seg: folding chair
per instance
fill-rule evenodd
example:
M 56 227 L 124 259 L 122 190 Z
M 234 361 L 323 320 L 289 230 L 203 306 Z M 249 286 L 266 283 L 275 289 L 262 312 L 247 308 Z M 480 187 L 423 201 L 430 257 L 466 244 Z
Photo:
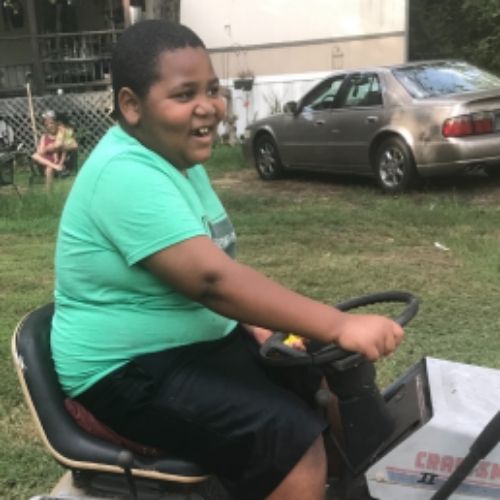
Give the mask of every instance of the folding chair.
M 0 186 L 12 186 L 16 191 L 19 197 L 22 197 L 17 186 L 15 183 L 14 175 L 15 157 L 15 153 L 9 151 L 7 152 L 0 152 Z

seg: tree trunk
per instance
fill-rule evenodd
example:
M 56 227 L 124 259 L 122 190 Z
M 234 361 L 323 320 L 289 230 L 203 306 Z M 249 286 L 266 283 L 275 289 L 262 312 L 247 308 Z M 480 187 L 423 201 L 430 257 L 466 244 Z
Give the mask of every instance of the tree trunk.
M 151 19 L 163 19 L 178 22 L 180 21 L 180 0 L 145 0 L 146 14 L 146 18 Z

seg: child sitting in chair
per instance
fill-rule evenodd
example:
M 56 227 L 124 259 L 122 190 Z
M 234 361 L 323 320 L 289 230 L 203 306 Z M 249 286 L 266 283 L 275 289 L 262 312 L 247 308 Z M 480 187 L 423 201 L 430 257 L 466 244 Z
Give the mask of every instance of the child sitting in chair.
M 58 139 L 59 125 L 56 119 L 55 111 L 47 110 L 42 115 L 46 132 L 41 137 L 38 144 L 36 152 L 31 156 L 34 162 L 43 168 L 47 186 L 50 187 L 55 172 L 63 170 L 63 166 L 66 154 L 61 149 Z

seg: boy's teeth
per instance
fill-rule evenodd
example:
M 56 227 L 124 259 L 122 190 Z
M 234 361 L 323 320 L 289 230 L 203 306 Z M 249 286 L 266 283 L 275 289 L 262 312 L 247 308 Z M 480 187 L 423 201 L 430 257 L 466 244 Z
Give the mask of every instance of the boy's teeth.
M 199 136 L 204 136 L 209 134 L 209 128 L 207 127 L 202 127 L 195 130 L 195 134 Z

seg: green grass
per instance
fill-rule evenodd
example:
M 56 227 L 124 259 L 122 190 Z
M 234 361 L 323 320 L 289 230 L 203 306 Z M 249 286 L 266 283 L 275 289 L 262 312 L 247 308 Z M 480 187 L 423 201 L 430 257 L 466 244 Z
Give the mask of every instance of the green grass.
M 357 179 L 296 175 L 287 180 L 268 183 L 258 181 L 252 169 L 246 169 L 239 150 L 221 146 L 216 149 L 207 169 L 238 231 L 238 258 L 300 292 L 329 303 L 377 290 L 401 289 L 413 292 L 421 299 L 421 311 L 407 329 L 405 342 L 396 354 L 378 364 L 380 382 L 384 386 L 425 355 L 500 368 L 499 301 L 500 287 L 500 189 L 479 178 L 431 183 L 426 189 L 396 198 L 383 196 L 371 182 Z M 27 187 L 25 177 L 20 176 L 21 200 L 8 188 L 0 189 L 0 288 L 2 319 L 0 326 L 0 445 L 0 497 L 5 498 L 24 498 L 48 490 L 62 471 L 46 454 L 39 442 L 21 396 L 10 357 L 10 335 L 18 320 L 29 310 L 51 300 L 53 275 L 53 252 L 59 214 L 72 179 L 58 180 L 53 195 L 47 197 L 42 186 Z M 449 252 L 435 248 L 435 241 L 445 245 Z M 384 307 L 383 312 L 398 312 Z

